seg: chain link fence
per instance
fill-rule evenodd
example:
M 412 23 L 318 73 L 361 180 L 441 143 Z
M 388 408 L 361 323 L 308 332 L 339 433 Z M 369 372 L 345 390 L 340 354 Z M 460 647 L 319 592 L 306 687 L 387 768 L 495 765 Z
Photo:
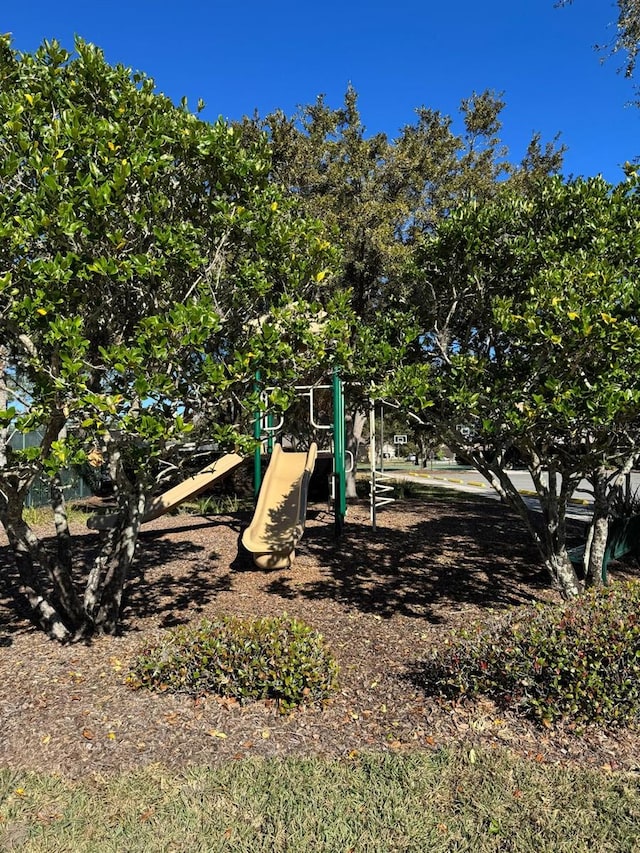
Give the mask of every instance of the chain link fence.
M 80 472 L 73 468 L 61 470 L 61 477 L 65 490 L 65 497 L 67 501 L 85 498 L 92 496 L 92 491 L 80 473 Z M 26 502 L 26 507 L 37 507 L 49 504 L 50 495 L 48 479 L 41 477 L 34 482 L 29 491 Z M 22 450 L 40 445 L 43 435 L 39 429 L 28 433 L 14 433 L 10 440 L 11 446 L 17 450 Z

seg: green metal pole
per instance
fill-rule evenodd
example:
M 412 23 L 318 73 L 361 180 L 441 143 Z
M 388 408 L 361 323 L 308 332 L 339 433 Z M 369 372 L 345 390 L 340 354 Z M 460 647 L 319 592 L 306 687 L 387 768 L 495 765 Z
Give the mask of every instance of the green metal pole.
M 267 419 L 267 425 L 268 429 L 267 436 L 267 450 L 268 454 L 273 454 L 274 439 L 274 435 L 272 430 L 273 426 L 273 414 L 268 412 Z
M 262 476 L 261 475 L 261 445 L 258 444 L 254 452 L 254 498 L 257 500 L 261 485 Z M 254 438 L 259 442 L 261 438 L 261 413 L 259 409 L 254 413 Z M 259 394 L 261 376 L 260 371 L 256 371 L 254 387 L 255 391 Z
M 345 446 L 345 407 L 343 383 L 338 368 L 334 368 L 332 380 L 333 402 L 333 411 L 334 421 L 333 426 L 335 495 L 334 508 L 336 537 L 342 534 L 346 512 Z

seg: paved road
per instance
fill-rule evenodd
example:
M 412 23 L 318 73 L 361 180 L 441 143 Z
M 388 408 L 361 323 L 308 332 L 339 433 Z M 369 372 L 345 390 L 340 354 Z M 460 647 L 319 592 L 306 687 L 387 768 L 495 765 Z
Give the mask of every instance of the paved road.
M 404 465 L 396 466 L 391 460 L 385 463 L 384 472 L 393 478 L 427 482 L 432 485 L 482 495 L 492 499 L 499 499 L 498 494 L 476 470 L 461 466 L 434 463 L 433 467 L 425 468 Z M 582 480 L 573 497 L 569 517 L 585 520 L 590 517 L 592 500 L 589 484 Z M 531 478 L 527 471 L 513 470 L 509 472 L 510 478 L 532 509 L 539 508 Z M 640 473 L 635 471 L 632 475 L 632 490 L 640 489 Z

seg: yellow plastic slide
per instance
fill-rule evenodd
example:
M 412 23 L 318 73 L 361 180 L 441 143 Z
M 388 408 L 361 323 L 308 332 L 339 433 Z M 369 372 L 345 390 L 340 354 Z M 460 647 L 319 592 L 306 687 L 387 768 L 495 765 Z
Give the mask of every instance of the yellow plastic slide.
M 142 520 L 143 523 L 154 519 L 173 509 L 186 500 L 196 496 L 208 488 L 215 482 L 222 479 L 230 473 L 244 461 L 243 457 L 235 453 L 231 453 L 223 456 L 211 464 L 166 492 L 154 498 L 148 505 Z
M 222 479 L 230 473 L 244 461 L 244 457 L 234 452 L 223 456 L 200 471 L 162 494 L 155 497 L 149 502 L 142 520 L 142 524 L 155 519 L 175 508 L 185 501 L 196 496 L 208 488 L 217 481 Z M 114 526 L 118 516 L 114 513 L 94 516 L 88 519 L 87 526 L 96 530 L 107 529 Z
M 275 446 L 260 492 L 253 520 L 243 534 L 242 541 L 246 549 L 253 553 L 254 563 L 261 568 L 287 568 L 295 557 L 295 548 L 304 531 L 308 485 L 315 463 L 317 447 L 314 442 L 310 447 L 308 453 L 284 452 L 280 444 Z

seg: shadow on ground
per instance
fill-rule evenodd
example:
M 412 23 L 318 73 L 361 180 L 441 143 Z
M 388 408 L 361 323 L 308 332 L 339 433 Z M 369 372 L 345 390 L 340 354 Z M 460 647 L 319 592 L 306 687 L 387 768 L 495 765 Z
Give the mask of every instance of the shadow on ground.
M 140 619 L 151 616 L 160 617 L 161 626 L 167 627 L 192 620 L 194 614 L 205 610 L 220 592 L 231 587 L 231 573 L 228 560 L 216 550 L 216 531 L 221 531 L 226 538 L 234 529 L 238 537 L 243 525 L 238 519 L 226 518 L 224 522 L 215 519 L 199 520 L 195 523 L 176 524 L 177 518 L 167 522 L 171 535 L 167 537 L 167 528 L 160 524 L 154 529 L 143 529 L 123 598 L 121 631 L 135 630 Z M 20 591 L 20 581 L 11 550 L 7 545 L 0 547 L 0 646 L 11 644 L 11 634 L 32 630 L 31 613 L 26 598 Z M 88 570 L 99 551 L 100 533 L 84 532 L 73 539 L 74 571 L 79 595 L 83 594 Z M 47 549 L 55 548 L 54 537 L 46 537 L 42 541 Z
M 443 602 L 450 607 L 469 605 L 500 608 L 530 602 L 533 597 L 545 597 L 549 590 L 549 581 L 533 544 L 529 544 L 522 522 L 497 503 L 460 498 L 454 502 L 435 499 L 427 504 L 410 502 L 396 503 L 391 514 L 380 513 L 378 530 L 374 533 L 366 523 L 347 521 L 343 538 L 337 542 L 332 539 L 331 530 L 317 527 L 307 531 L 301 550 L 323 566 L 322 578 L 302 584 L 293 571 L 275 578 L 268 585 L 271 592 L 285 598 L 333 599 L 353 608 L 387 618 L 398 614 L 439 622 Z
M 143 529 L 124 601 L 122 631 L 145 630 L 145 619 L 163 628 L 191 621 L 200 613 L 244 609 L 255 613 L 282 612 L 294 602 L 325 602 L 388 619 L 396 616 L 423 619 L 437 625 L 465 607 L 500 608 L 552 597 L 549 581 L 522 522 L 499 503 L 464 495 L 441 492 L 427 499 L 399 501 L 379 514 L 378 529 L 374 533 L 368 523 L 366 504 L 357 505 L 349 512 L 342 539 L 335 540 L 332 514 L 312 506 L 297 559 L 289 569 L 270 571 L 257 569 L 240 545 L 241 532 L 251 519 L 247 512 L 209 518 L 182 516 L 164 518 Z M 0 636 L 6 645 L 12 633 L 31 629 L 25 601 L 18 593 L 19 585 L 9 548 L 0 546 Z M 99 533 L 85 532 L 74 539 L 75 560 L 85 573 L 99 548 Z M 81 573 L 77 586 L 82 593 L 84 578 Z

